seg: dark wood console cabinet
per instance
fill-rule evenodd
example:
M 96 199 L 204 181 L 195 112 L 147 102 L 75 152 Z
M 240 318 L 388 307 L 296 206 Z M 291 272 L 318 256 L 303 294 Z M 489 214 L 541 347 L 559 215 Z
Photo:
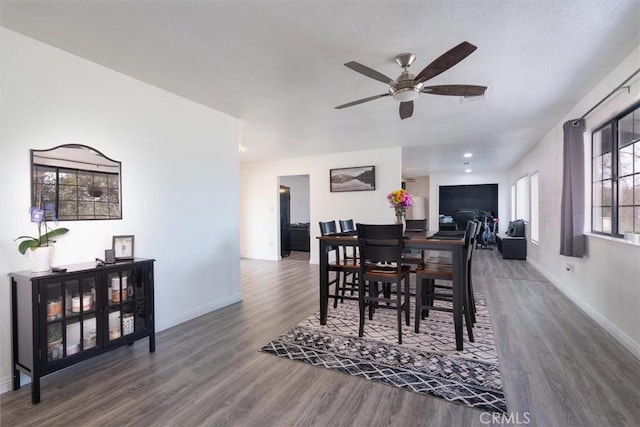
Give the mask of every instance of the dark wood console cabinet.
M 66 272 L 32 273 L 28 271 L 11 273 L 12 347 L 13 390 L 21 387 L 20 372 L 31 377 L 32 404 L 40 403 L 40 378 L 46 375 L 143 338 L 149 337 L 149 352 L 155 352 L 153 259 L 137 259 L 101 266 L 91 263 L 66 266 Z

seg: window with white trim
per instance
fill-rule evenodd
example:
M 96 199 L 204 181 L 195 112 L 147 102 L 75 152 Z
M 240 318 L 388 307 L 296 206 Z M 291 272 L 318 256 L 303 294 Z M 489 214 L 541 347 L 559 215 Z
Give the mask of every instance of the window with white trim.
M 594 233 L 610 235 L 614 237 L 622 237 L 625 232 L 640 232 L 640 102 L 609 121 L 592 133 L 592 213 L 591 228 Z
M 510 220 L 512 221 L 516 219 L 516 186 L 514 183 L 511 187 L 511 216 Z
M 537 171 L 530 176 L 530 194 L 531 198 L 530 207 L 530 219 L 531 241 L 534 242 L 538 242 L 539 240 L 539 176 Z
M 522 219 L 526 221 L 530 220 L 529 219 L 528 210 L 528 177 L 524 176 L 516 181 L 515 188 L 516 195 L 515 214 L 516 212 L 515 219 Z

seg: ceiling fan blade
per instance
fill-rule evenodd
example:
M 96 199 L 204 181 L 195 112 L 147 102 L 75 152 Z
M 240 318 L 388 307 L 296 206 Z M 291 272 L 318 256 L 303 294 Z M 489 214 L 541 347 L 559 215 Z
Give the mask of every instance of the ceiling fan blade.
M 399 114 L 401 119 L 403 120 L 412 116 L 414 108 L 414 104 L 413 101 L 409 101 L 405 102 L 401 102 L 399 108 Z
M 389 92 L 384 94 L 382 94 L 373 96 L 366 98 L 361 99 L 344 104 L 335 107 L 335 109 L 340 109 L 353 106 L 383 97 L 388 96 L 390 96 Z
M 488 87 L 483 86 L 469 85 L 441 85 L 437 86 L 426 86 L 421 89 L 421 93 L 424 93 L 437 95 L 460 96 L 482 96 L 487 88 Z
M 389 84 L 396 84 L 395 80 L 394 80 L 383 74 L 366 66 L 354 61 L 349 62 L 344 64 L 344 65 L 349 68 L 368 77 L 381 82 Z
M 415 78 L 415 83 L 421 83 L 436 76 L 454 66 L 476 50 L 477 47 L 465 41 L 446 52 L 435 60 L 421 71 Z

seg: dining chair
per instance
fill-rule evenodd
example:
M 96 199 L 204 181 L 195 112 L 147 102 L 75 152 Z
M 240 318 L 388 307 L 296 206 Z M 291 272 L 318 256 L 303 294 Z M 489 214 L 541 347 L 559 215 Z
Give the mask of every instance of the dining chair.
M 378 308 L 388 308 L 397 310 L 398 343 L 402 345 L 402 316 L 404 312 L 406 325 L 410 323 L 410 300 L 409 287 L 410 267 L 402 264 L 403 224 L 378 225 L 364 224 L 356 224 L 360 257 L 359 282 L 359 337 L 364 336 L 365 308 L 368 308 L 369 321 L 373 319 L 374 311 Z M 382 289 L 378 285 L 382 283 Z
M 329 271 L 335 272 L 335 278 L 329 281 L 328 286 L 334 285 L 335 294 L 329 294 L 329 298 L 334 298 L 334 308 L 336 308 L 339 298 L 343 303 L 344 299 L 358 300 L 357 296 L 354 296 L 354 291 L 358 291 L 357 275 L 359 271 L 359 265 L 358 260 L 352 258 L 348 259 L 344 258 L 344 247 L 340 246 L 328 245 L 326 247 L 327 254 L 330 260 L 328 267 Z M 325 222 L 319 222 L 320 231 L 322 236 L 337 235 L 337 230 L 335 221 L 327 221 Z M 344 294 L 348 289 L 350 296 Z M 333 260 L 330 259 L 333 252 Z
M 473 290 L 472 273 L 472 267 L 473 255 L 477 247 L 477 243 L 480 236 L 482 222 L 479 220 L 475 220 L 476 228 L 475 232 L 472 236 L 470 241 L 469 248 L 470 253 L 467 259 L 467 287 L 468 299 L 470 303 L 470 313 L 473 325 L 476 323 L 475 313 L 477 312 L 475 300 L 475 295 Z M 433 264 L 439 264 L 452 267 L 452 260 L 450 256 L 434 256 L 427 258 L 426 263 Z M 451 290 L 451 285 L 434 283 L 433 286 L 436 288 L 446 289 Z
M 419 232 L 426 231 L 427 229 L 427 219 L 406 219 L 405 222 L 405 231 L 411 232 L 416 231 L 414 232 Z
M 458 230 L 465 230 L 468 221 L 473 221 L 477 219 L 477 216 L 475 212 L 470 210 L 462 210 L 455 213 L 454 221 Z
M 452 306 L 454 289 L 453 284 L 453 264 L 427 262 L 416 269 L 416 293 L 415 316 L 415 332 L 419 333 L 420 320 L 429 315 L 429 310 L 449 312 L 455 314 Z M 473 329 L 474 319 L 468 280 L 470 261 L 473 252 L 472 243 L 475 238 L 477 225 L 475 221 L 468 221 L 466 226 L 464 246 L 463 252 L 466 258 L 463 263 L 462 280 L 463 286 L 461 310 L 465 321 L 469 341 L 474 342 Z M 442 286 L 436 284 L 436 280 L 452 282 L 452 286 L 446 290 L 442 290 Z M 436 306 L 436 301 L 444 302 Z
M 344 234 L 351 234 L 356 235 L 357 232 L 355 226 L 353 219 L 349 219 L 347 220 L 339 220 L 340 232 Z M 352 260 L 350 259 L 356 260 L 358 259 L 357 248 L 356 246 L 344 246 L 344 259 L 347 260 Z
M 403 259 L 403 264 L 409 265 L 414 268 L 424 262 L 425 250 L 409 249 L 403 249 L 402 253 Z M 427 228 L 427 219 L 412 220 L 408 219 L 405 222 L 405 232 L 426 232 Z

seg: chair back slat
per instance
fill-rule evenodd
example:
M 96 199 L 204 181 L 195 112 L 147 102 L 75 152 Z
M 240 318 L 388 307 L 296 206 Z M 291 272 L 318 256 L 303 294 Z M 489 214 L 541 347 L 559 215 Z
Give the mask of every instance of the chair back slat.
M 409 231 L 426 231 L 427 229 L 427 220 L 425 219 L 406 219 L 405 221 L 406 229 Z
M 320 231 L 322 236 L 326 236 L 335 235 L 337 231 L 335 220 L 333 221 L 319 222 Z M 329 252 L 333 251 L 338 248 L 334 246 L 328 245 L 326 247 L 326 251 Z
M 339 220 L 340 230 L 342 232 L 346 232 L 355 231 L 355 227 L 353 219 L 350 219 L 346 220 Z
M 370 263 L 384 262 L 400 265 L 403 237 L 403 228 L 402 224 L 377 225 L 363 224 L 356 224 L 360 254 L 360 259 Z

